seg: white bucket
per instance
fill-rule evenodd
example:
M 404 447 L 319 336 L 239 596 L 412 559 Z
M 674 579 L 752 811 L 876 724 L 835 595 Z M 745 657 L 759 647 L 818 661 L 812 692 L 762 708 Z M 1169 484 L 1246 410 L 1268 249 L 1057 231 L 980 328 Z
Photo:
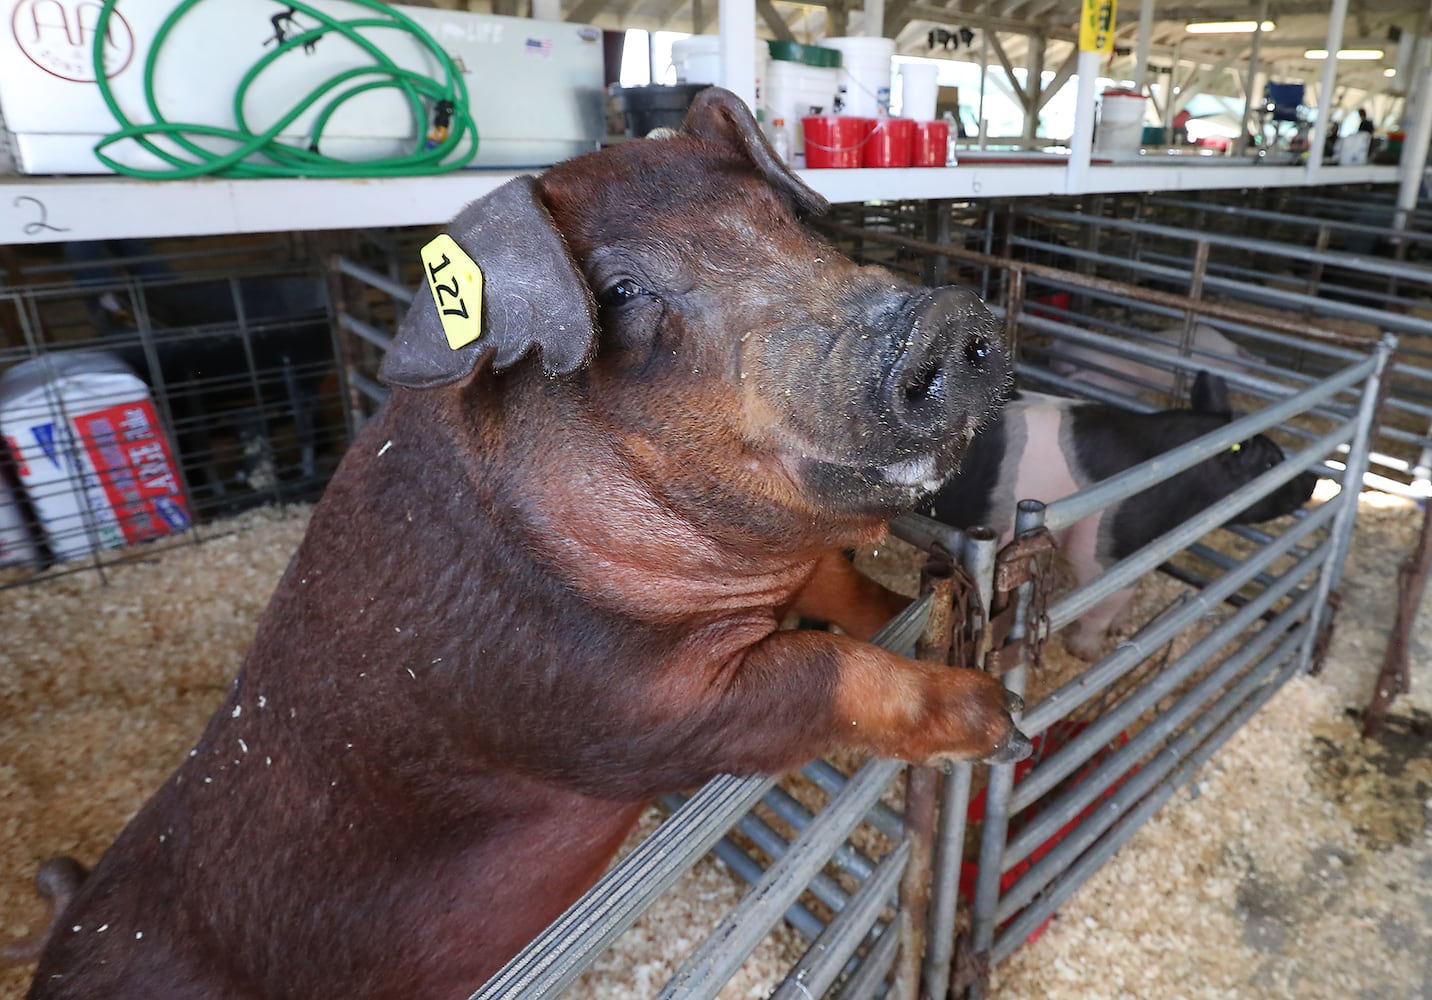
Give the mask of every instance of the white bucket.
M 720 35 L 693 35 L 672 43 L 672 58 L 677 83 L 706 83 L 720 86 L 724 84 L 720 58 Z
M 36 357 L 0 373 L 0 430 L 11 451 L 22 483 L 54 557 L 63 562 L 101 548 L 118 547 L 184 529 L 190 524 L 171 450 L 144 383 L 116 356 L 99 352 L 67 352 Z
M 1095 153 L 1114 154 L 1138 153 L 1141 145 L 1145 114 L 1146 98 L 1140 94 L 1121 90 L 1106 90 L 1102 96 L 1098 124 L 1093 148 Z
M 817 44 L 821 47 L 834 49 L 842 53 L 840 80 L 842 106 L 839 113 L 844 115 L 875 118 L 889 114 L 892 77 L 892 62 L 895 49 L 895 40 L 873 37 L 842 37 L 825 39 Z
M 792 140 L 792 149 L 799 150 L 804 148 L 801 121 L 803 117 L 833 114 L 840 82 L 840 70 L 833 67 L 819 67 L 772 58 L 766 65 L 765 82 L 765 102 L 767 123 L 779 118 L 784 118 Z
M 901 62 L 898 67 L 897 74 L 900 92 L 899 113 L 901 117 L 922 121 L 929 121 L 935 118 L 939 86 L 938 81 L 939 65 L 933 62 Z

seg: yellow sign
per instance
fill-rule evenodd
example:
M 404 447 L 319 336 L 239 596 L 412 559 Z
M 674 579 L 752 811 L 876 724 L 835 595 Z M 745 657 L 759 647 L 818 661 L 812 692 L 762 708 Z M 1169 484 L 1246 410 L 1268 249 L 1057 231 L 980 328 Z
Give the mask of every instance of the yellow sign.
M 481 270 L 468 254 L 447 234 L 440 234 L 421 249 L 420 256 L 449 347 L 456 350 L 476 340 L 481 334 L 481 314 L 483 279 Z
M 1113 52 L 1116 0 L 1083 0 L 1079 34 L 1079 50 L 1086 52 L 1098 52 L 1107 56 Z

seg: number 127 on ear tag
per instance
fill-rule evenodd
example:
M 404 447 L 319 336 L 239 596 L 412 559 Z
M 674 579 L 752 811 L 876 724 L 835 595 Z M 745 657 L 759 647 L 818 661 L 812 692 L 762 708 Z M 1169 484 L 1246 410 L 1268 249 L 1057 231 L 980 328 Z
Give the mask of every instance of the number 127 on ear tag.
M 448 344 L 454 351 L 476 340 L 481 334 L 481 316 L 483 277 L 479 267 L 451 236 L 441 233 L 421 249 L 420 257 Z

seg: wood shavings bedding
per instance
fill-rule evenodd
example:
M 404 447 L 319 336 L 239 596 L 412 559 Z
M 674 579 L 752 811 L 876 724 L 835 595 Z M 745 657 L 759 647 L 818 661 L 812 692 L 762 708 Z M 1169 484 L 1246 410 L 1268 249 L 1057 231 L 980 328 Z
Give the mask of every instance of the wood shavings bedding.
M 1344 587 L 1344 609 L 1324 676 L 1295 680 L 1069 904 L 1042 937 L 995 970 L 995 997 L 1412 997 L 1432 992 L 1432 845 L 1428 844 L 1425 809 L 1432 778 L 1425 714 L 1394 721 L 1388 743 L 1363 747 L 1342 709 L 1364 703 L 1381 657 L 1395 568 L 1416 537 L 1419 513 L 1403 504 L 1381 508 L 1366 500 Z M 182 757 L 225 692 L 265 602 L 306 525 L 307 509 L 254 511 L 221 526 L 223 533 L 199 546 L 170 544 L 159 557 L 113 569 L 108 588 L 86 573 L 0 594 L 0 937 L 28 933 L 43 912 L 31 888 L 36 867 L 54 853 L 72 853 L 90 863 Z M 650 997 L 714 922 L 744 893 L 746 887 L 718 862 L 707 860 L 678 884 L 588 972 L 571 996 Z M 766 995 L 804 943 L 781 924 L 721 996 L 728 999 Z M 1418 627 L 1412 697 L 1393 706 L 1399 716 L 1429 708 L 1432 636 L 1424 616 Z M 892 543 L 877 556 L 862 554 L 863 569 L 908 593 L 916 555 Z M 22 996 L 31 968 L 0 970 L 0 999 Z M 628 848 L 663 815 L 653 808 Z M 1147 599 L 1155 607 L 1168 598 L 1155 588 Z

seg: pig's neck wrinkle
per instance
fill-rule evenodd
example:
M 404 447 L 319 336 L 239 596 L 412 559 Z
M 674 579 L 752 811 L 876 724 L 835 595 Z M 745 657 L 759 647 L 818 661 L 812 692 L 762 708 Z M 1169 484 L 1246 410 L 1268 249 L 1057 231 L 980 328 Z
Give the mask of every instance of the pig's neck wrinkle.
M 588 489 L 545 489 L 526 526 L 533 544 L 553 563 L 559 575 L 599 605 L 643 619 L 670 621 L 741 609 L 772 607 L 787 601 L 809 574 L 816 556 L 771 550 L 737 551 L 714 540 L 694 522 L 666 504 L 613 456 L 609 467 L 587 469 L 593 480 Z

